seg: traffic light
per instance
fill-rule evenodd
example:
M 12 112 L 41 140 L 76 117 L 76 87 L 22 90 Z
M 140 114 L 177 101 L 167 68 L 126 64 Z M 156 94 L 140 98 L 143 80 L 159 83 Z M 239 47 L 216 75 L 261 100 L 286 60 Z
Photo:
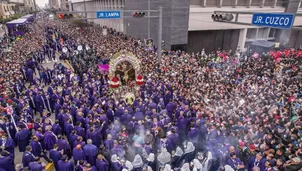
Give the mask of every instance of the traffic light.
M 144 17 L 145 16 L 145 12 L 134 12 L 133 15 L 133 17 Z
M 234 16 L 230 13 L 223 13 L 225 14 L 219 13 L 221 14 L 212 14 L 212 16 L 211 16 L 214 21 L 229 21 L 233 20 Z
M 58 14 L 58 18 L 61 19 L 68 19 L 73 18 L 73 14 Z

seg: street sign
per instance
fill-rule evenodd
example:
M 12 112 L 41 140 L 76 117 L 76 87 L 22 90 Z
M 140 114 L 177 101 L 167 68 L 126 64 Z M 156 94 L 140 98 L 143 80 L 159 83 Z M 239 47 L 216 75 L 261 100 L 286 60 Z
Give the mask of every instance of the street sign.
M 114 19 L 121 18 L 120 11 L 97 11 L 96 13 L 96 17 L 98 18 L 107 19 Z
M 290 29 L 292 26 L 294 22 L 295 16 L 294 14 L 286 13 L 255 13 L 253 14 L 252 23 L 253 25 L 260 26 L 276 28 L 281 29 Z

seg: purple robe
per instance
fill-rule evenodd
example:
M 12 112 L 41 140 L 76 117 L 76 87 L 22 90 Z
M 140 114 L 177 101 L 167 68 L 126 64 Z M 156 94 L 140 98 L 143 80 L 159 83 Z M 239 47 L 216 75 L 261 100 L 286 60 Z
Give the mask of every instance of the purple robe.
M 29 163 L 34 161 L 35 157 L 31 152 L 24 152 L 22 160 L 23 167 L 27 167 L 29 164 Z
M 55 124 L 52 126 L 52 130 L 55 135 L 62 135 L 62 128 L 58 125 L 60 124 Z
M 49 154 L 49 158 L 54 162 L 55 169 L 58 170 L 59 170 L 58 163 L 59 159 L 60 161 L 62 157 L 62 155 L 59 151 L 55 150 L 50 150 Z
M 40 163 L 36 162 L 30 162 L 29 165 L 30 171 L 42 171 L 44 168 Z
M 77 135 L 82 137 L 85 138 L 85 132 L 84 128 L 83 128 L 79 126 L 75 126 L 74 129 L 75 130 L 76 130 Z
M 95 145 L 91 144 L 88 144 L 84 146 L 83 149 L 84 152 L 86 157 L 86 161 L 92 165 L 93 167 L 95 164 L 95 162 L 97 154 L 98 149 Z
M 4 146 L 4 150 L 8 151 L 8 152 L 14 156 L 14 146 L 15 148 L 14 144 L 14 140 L 13 142 L 12 138 L 6 138 L 5 140 L 1 139 L 0 140 L 0 146 Z
M 52 132 L 48 131 L 46 133 L 45 131 L 44 138 L 44 143 L 46 147 L 47 150 L 51 150 L 52 149 L 54 144 L 56 143 L 57 139 L 56 137 Z
M 96 162 L 96 167 L 98 171 L 109 171 L 109 163 L 106 159 L 100 160 L 97 159 Z
M 66 162 L 61 160 L 59 161 L 58 162 L 58 171 L 74 171 L 74 168 L 72 163 L 68 161 Z
M 31 145 L 32 149 L 32 154 L 36 157 L 40 156 L 40 155 L 43 150 L 41 144 L 37 141 L 32 141 L 30 145 Z
M 111 167 L 112 171 L 121 171 L 122 169 L 122 165 L 120 163 L 116 162 L 112 162 L 111 165 Z
M 13 155 L 8 155 L 10 156 L 0 156 L 0 170 L 3 169 L 3 171 L 15 171 L 14 161 L 13 163 L 14 158 Z
M 57 145 L 58 143 L 58 151 L 64 150 L 65 153 L 69 148 L 70 150 L 70 147 L 67 141 L 63 139 L 58 139 L 56 142 Z
M 106 149 L 110 151 L 112 149 L 114 145 L 114 141 L 112 140 L 105 140 L 104 145 Z
M 18 132 L 17 131 L 16 138 L 16 139 L 18 143 L 19 150 L 20 152 L 24 152 L 26 148 L 27 145 L 29 145 L 30 135 L 30 131 L 28 129 L 24 128 Z
M 77 164 L 79 160 L 84 160 L 85 161 L 86 160 L 84 151 L 82 149 L 78 149 L 74 148 L 72 152 L 73 154 L 73 158 L 75 162 L 75 164 Z

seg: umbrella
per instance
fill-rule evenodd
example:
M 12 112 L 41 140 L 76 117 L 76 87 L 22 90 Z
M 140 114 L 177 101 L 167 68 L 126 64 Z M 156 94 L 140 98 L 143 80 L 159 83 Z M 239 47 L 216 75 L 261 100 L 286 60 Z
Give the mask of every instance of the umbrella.
M 113 88 L 118 88 L 120 86 L 120 82 L 116 76 L 114 76 L 110 82 L 110 87 Z
M 142 76 L 139 74 L 138 73 L 136 80 L 136 84 L 139 85 L 143 85 L 144 84 L 144 80 Z

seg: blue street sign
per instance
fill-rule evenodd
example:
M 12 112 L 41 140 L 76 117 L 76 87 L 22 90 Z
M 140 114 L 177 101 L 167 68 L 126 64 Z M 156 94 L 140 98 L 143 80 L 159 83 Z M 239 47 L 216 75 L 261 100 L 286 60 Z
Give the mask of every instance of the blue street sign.
M 252 24 L 254 25 L 267 27 L 271 27 L 281 29 L 290 29 L 292 26 L 294 22 L 295 15 L 294 14 L 284 13 L 255 13 L 254 15 L 253 13 Z
M 96 14 L 97 18 L 108 19 L 116 19 L 121 17 L 120 12 L 121 11 L 97 11 Z

